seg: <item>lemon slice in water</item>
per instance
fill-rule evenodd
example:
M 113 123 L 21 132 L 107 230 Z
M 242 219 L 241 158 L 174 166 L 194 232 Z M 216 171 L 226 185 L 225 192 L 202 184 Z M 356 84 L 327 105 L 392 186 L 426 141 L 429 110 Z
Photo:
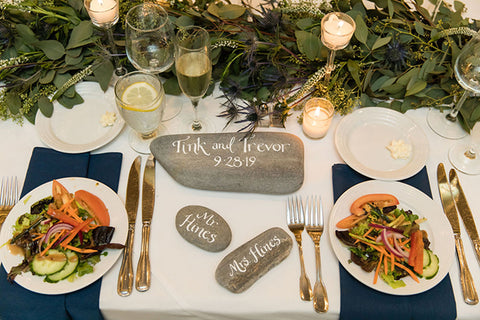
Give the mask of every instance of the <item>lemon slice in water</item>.
M 157 90 L 150 84 L 144 81 L 133 83 L 126 88 L 122 95 L 122 100 L 128 105 L 123 105 L 122 107 L 129 110 L 143 112 L 152 111 L 158 108 L 161 100 L 154 104 L 153 103 L 158 94 Z

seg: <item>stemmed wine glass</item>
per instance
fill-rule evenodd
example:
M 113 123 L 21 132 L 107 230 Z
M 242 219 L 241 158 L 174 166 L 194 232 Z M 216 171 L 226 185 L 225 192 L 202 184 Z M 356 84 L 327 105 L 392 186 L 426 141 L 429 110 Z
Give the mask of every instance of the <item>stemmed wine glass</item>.
M 174 59 L 174 39 L 175 35 L 174 30 L 167 13 L 162 6 L 152 3 L 144 3 L 131 8 L 127 13 L 125 22 L 126 38 L 126 51 L 128 59 L 136 69 L 145 72 L 156 74 L 166 71 L 173 65 Z M 181 110 L 181 105 L 170 104 L 166 108 L 163 120 L 169 120 L 176 116 Z
M 468 97 L 473 93 L 477 94 L 480 93 L 480 35 L 477 33 L 463 48 L 455 61 L 454 70 L 455 75 L 458 82 L 465 90 L 459 101 L 455 103 L 455 107 L 447 114 L 445 115 L 433 109 L 429 111 L 427 118 L 428 123 L 434 132 L 446 138 L 453 139 L 459 139 L 467 135 L 458 122 L 457 116 L 460 109 Z
M 473 175 L 480 174 L 480 123 L 477 122 L 471 131 L 468 143 L 457 143 L 450 148 L 449 153 L 449 159 L 453 166 L 464 173 Z
M 195 26 L 181 27 L 177 32 L 175 45 L 175 61 L 176 73 L 179 85 L 184 94 L 190 99 L 194 109 L 194 119 L 191 125 L 191 129 L 195 132 L 204 132 L 213 130 L 213 125 L 204 119 L 199 120 L 197 108 L 199 101 L 205 94 L 209 86 L 212 72 L 212 65 L 210 55 L 210 40 L 208 32 L 203 28 Z
M 127 74 L 119 78 L 115 85 L 115 95 L 117 108 L 122 117 L 129 126 L 133 129 L 130 133 L 128 139 L 130 145 L 135 151 L 145 154 L 150 154 L 150 142 L 158 136 L 162 128 L 161 122 L 165 106 L 165 93 L 161 82 L 159 78 L 152 74 L 136 71 Z

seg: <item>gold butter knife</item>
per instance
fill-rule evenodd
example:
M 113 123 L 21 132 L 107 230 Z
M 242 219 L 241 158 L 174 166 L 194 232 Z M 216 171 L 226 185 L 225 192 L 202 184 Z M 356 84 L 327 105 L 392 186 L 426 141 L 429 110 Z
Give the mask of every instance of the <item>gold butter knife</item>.
M 150 288 L 151 276 L 149 253 L 149 249 L 150 227 L 153 214 L 155 198 L 155 160 L 152 154 L 150 155 L 147 161 L 144 173 L 142 195 L 142 240 L 140 257 L 138 262 L 135 288 L 141 292 L 146 291 Z
M 466 261 L 463 244 L 460 234 L 460 228 L 458 216 L 450 186 L 447 180 L 445 169 L 443 163 L 440 163 L 437 168 L 437 174 L 438 186 L 441 200 L 444 211 L 451 225 L 454 235 L 457 254 L 460 270 L 460 276 L 461 284 L 464 300 L 467 304 L 474 305 L 478 303 L 478 297 L 471 274 Z
M 137 216 L 139 197 L 139 178 L 140 172 L 141 158 L 139 155 L 134 161 L 131 166 L 127 183 L 126 200 L 125 206 L 127 211 L 128 219 L 128 233 L 118 280 L 117 287 L 117 293 L 121 296 L 126 296 L 130 295 L 133 287 L 133 281 L 132 252 L 133 243 L 135 228 L 136 214 Z
M 456 171 L 452 168 L 449 173 L 449 178 L 451 189 L 456 205 L 462 219 L 467 232 L 473 244 L 477 258 L 477 259 L 480 264 L 480 239 L 478 234 L 473 216 L 464 193 L 459 181 Z

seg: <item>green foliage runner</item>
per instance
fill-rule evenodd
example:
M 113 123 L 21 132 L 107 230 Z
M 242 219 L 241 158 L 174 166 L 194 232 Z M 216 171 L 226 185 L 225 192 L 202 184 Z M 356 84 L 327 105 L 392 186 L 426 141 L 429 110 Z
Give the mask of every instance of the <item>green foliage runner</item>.
M 232 122 L 244 124 L 244 130 L 254 130 L 263 115 L 259 111 L 260 106 L 269 105 L 277 117 L 284 120 L 292 108 L 300 107 L 303 101 L 311 96 L 327 96 L 334 104 L 338 114 L 346 114 L 356 107 L 374 106 L 391 108 L 402 112 L 421 107 L 449 108 L 463 93 L 454 76 L 453 64 L 461 49 L 480 28 L 479 21 L 463 19 L 464 4 L 458 1 L 452 6 L 442 3 L 434 22 L 423 4 L 423 0 L 370 0 L 367 7 L 359 0 L 333 0 L 320 3 L 310 1 L 270 0 L 257 7 L 210 0 L 172 0 L 163 4 L 176 28 L 193 24 L 204 26 L 209 32 L 212 40 L 213 80 L 209 95 L 217 83 L 226 98 L 218 115 L 226 118 L 226 125 Z M 82 80 L 97 81 L 104 91 L 108 88 L 114 70 L 104 31 L 92 25 L 81 0 L 9 0 L 0 4 L 0 80 L 4 89 L 0 93 L 0 119 L 12 118 L 20 122 L 25 118 L 33 124 L 38 111 L 48 117 L 52 115 L 54 99 L 69 109 L 84 101 L 74 88 L 74 84 Z M 326 58 L 328 51 L 322 44 L 320 37 L 320 21 L 325 14 L 334 11 L 346 12 L 355 20 L 357 28 L 348 47 L 336 53 L 335 68 L 329 83 L 324 80 Z M 480 108 L 475 108 L 479 101 L 470 97 L 460 111 L 462 123 L 468 132 L 480 118 Z M 123 23 L 118 23 L 114 32 L 123 64 L 133 70 L 125 56 Z M 170 70 L 161 75 L 166 78 L 165 89 L 169 94 L 180 94 L 174 71 Z M 120 22 L 129 9 L 143 1 L 123 1 L 120 8 Z

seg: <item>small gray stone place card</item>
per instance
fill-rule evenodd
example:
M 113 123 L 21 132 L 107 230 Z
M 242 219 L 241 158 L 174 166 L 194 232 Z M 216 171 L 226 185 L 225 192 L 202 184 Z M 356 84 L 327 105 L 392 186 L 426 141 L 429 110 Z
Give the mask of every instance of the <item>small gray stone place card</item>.
M 274 132 L 258 132 L 250 136 L 240 133 L 186 134 L 160 136 L 151 143 L 150 149 L 157 160 L 163 167 L 176 181 L 185 186 L 203 190 L 275 194 L 288 194 L 296 191 L 302 186 L 304 179 L 304 148 L 302 140 L 293 134 Z
M 231 229 L 227 223 L 219 214 L 208 208 L 196 205 L 191 205 L 183 208 L 176 214 L 176 229 L 185 240 L 204 250 L 212 252 L 218 252 L 224 250 L 230 243 L 232 236 Z
M 234 293 L 240 293 L 246 290 L 250 287 L 260 278 L 270 270 L 284 260 L 290 253 L 292 246 L 292 239 L 282 228 L 274 227 L 262 233 L 241 246 L 226 256 L 219 264 L 216 270 L 215 277 L 218 283 L 225 288 Z

